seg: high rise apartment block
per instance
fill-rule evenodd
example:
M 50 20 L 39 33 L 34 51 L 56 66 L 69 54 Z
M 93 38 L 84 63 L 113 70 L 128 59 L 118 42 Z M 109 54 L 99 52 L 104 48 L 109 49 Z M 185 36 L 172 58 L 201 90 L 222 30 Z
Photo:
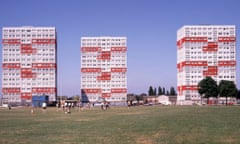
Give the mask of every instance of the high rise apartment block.
M 82 101 L 86 101 L 95 102 L 103 99 L 113 103 L 121 103 L 126 102 L 127 94 L 127 74 L 126 76 L 127 68 L 127 37 L 82 37 L 81 40 L 81 91 Z
M 180 28 L 177 32 L 177 69 L 178 71 L 177 76 L 177 80 L 178 96 L 177 98 L 178 102 L 187 101 L 200 102 L 200 96 L 198 93 L 198 88 L 197 86 L 200 81 L 207 76 L 210 76 L 219 83 L 222 80 L 228 80 L 233 81 L 236 85 L 236 29 L 234 25 L 187 25 Z
M 32 96 L 44 95 L 48 95 L 50 101 L 56 101 L 57 89 L 57 44 L 56 29 L 53 27 L 4 27 L 2 30 L 2 89 L 3 99 L 14 103 L 20 103 L 24 101 L 31 102 Z

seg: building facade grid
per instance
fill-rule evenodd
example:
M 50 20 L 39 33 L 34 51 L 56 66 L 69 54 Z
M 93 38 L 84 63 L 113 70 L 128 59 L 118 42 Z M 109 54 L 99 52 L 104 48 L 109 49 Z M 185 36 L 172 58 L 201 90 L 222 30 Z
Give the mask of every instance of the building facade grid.
M 200 81 L 207 76 L 210 76 L 219 83 L 222 80 L 228 80 L 233 81 L 236 85 L 236 27 L 233 25 L 186 25 L 179 29 L 177 33 L 177 78 L 178 98 L 178 102 L 189 101 L 198 102 L 202 99 L 198 93 L 198 88 L 197 86 Z
M 11 103 L 31 102 L 32 96 L 43 95 L 48 95 L 50 101 L 55 101 L 57 93 L 57 44 L 56 31 L 55 27 L 33 27 L 25 26 L 23 27 L 4 27 L 2 30 L 2 89 L 3 99 Z
M 95 102 L 99 101 L 103 99 L 110 102 L 125 102 L 127 93 L 127 74 L 126 76 L 127 68 L 127 37 L 82 37 L 81 40 L 81 91 L 82 101 L 89 102 Z

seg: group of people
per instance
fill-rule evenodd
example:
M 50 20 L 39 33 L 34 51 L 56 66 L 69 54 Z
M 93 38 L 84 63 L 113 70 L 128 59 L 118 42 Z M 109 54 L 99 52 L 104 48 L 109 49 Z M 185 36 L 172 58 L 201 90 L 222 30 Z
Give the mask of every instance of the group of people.
M 103 100 L 100 104 L 101 108 L 101 110 L 107 110 L 110 108 L 109 104 L 110 106 L 110 102 L 104 101 Z M 94 102 L 90 103 L 92 102 L 88 102 L 86 106 L 85 107 L 85 108 L 90 109 L 94 108 L 95 104 Z M 82 103 L 82 107 L 79 108 L 83 109 L 84 108 Z
M 66 113 L 70 113 L 71 112 L 70 110 L 74 108 L 76 106 L 77 106 L 79 111 L 83 111 L 85 109 L 92 109 L 95 105 L 95 103 L 90 103 L 90 102 L 84 105 L 82 102 L 71 102 L 63 100 L 61 101 L 60 101 L 56 104 L 57 110 L 57 111 L 61 110 Z M 102 101 L 100 107 L 101 105 L 101 110 L 107 110 L 110 108 L 109 104 L 110 106 L 110 102 L 104 101 Z
M 75 105 L 74 102 L 61 101 L 56 104 L 57 110 L 58 112 L 61 108 L 62 110 L 62 111 L 66 113 L 70 113 L 71 108 L 74 108 Z
M 106 101 L 102 101 L 104 102 L 101 102 L 101 109 L 104 110 L 108 110 L 110 108 L 109 105 L 110 103 Z
M 72 113 L 71 112 L 71 108 L 72 110 L 75 106 L 77 107 L 79 111 L 83 111 L 85 109 L 89 109 L 89 110 L 93 108 L 95 105 L 95 103 L 90 103 L 90 102 L 86 104 L 81 103 L 83 102 L 78 102 L 68 101 L 62 100 L 56 103 L 56 109 L 57 107 L 56 111 L 61 111 L 65 113 L 66 114 Z M 110 108 L 110 102 L 104 101 L 103 100 L 100 104 L 101 111 L 102 110 L 109 110 Z M 45 111 L 46 111 L 47 105 L 45 102 L 43 103 L 42 104 L 42 110 Z M 31 112 L 32 113 L 34 113 L 35 110 L 32 107 Z

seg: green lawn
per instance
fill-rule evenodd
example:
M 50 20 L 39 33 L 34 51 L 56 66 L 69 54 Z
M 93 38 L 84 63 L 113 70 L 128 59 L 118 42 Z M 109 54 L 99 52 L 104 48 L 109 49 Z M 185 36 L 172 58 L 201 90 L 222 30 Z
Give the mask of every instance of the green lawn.
M 240 107 L 236 106 L 214 106 L 210 107 L 206 106 L 174 106 L 170 107 L 152 106 L 140 106 L 128 109 L 125 107 L 111 107 L 111 109 L 107 111 L 102 111 L 96 107 L 92 110 L 86 110 L 82 111 L 74 110 L 69 114 L 65 114 L 60 111 L 56 111 L 56 108 L 48 108 L 46 112 L 42 112 L 39 108 L 34 115 L 30 113 L 30 108 L 21 108 L 9 110 L 5 109 L 0 109 L 0 144 L 20 144 L 24 143 L 31 144 L 136 144 L 184 144 L 188 143 L 209 144 L 225 144 L 240 143 Z

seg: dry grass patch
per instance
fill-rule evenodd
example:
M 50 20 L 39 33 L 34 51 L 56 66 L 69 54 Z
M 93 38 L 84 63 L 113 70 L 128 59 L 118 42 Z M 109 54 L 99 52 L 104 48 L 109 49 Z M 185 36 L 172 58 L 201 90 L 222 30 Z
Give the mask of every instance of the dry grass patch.
M 143 136 L 138 136 L 136 139 L 136 143 L 139 144 L 153 144 L 153 139 L 152 141 L 151 137 Z

